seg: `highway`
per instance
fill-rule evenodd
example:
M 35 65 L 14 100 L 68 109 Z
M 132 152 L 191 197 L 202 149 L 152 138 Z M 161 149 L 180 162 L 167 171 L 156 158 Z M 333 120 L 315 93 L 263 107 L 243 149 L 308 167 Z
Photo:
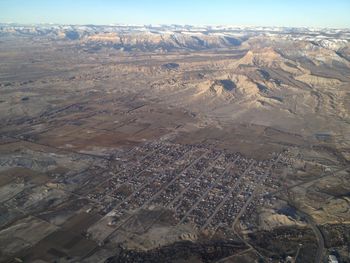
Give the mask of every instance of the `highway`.
M 338 173 L 348 169 L 350 168 L 348 166 L 337 169 L 338 170 L 334 171 L 325 173 L 317 178 L 315 178 L 301 182 L 291 185 L 286 188 L 280 189 L 265 195 L 265 197 L 271 197 L 276 195 L 279 193 L 284 192 L 287 190 L 293 189 L 293 188 L 310 183 L 313 183 L 318 181 L 322 179 L 330 176 L 334 176 Z
M 317 263 L 321 263 L 323 262 L 323 258 L 325 246 L 324 239 L 322 234 L 320 230 L 314 221 L 311 216 L 301 211 L 296 208 L 297 213 L 306 220 L 311 227 L 316 237 L 318 246 L 314 262 Z

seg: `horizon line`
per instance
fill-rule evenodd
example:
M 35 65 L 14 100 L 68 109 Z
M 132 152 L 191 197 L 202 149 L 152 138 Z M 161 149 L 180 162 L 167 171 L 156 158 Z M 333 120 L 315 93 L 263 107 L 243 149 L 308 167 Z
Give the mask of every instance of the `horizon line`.
M 240 27 L 255 28 L 259 27 L 264 28 L 293 28 L 300 29 L 304 28 L 308 29 L 312 28 L 313 29 L 350 29 L 350 27 L 333 27 L 323 26 L 325 27 L 317 26 L 285 26 L 269 25 L 271 26 L 265 25 L 248 25 L 240 24 L 242 25 L 236 24 L 192 24 L 170 23 L 143 23 L 145 24 L 121 23 L 102 24 L 96 23 L 97 24 L 91 23 L 67 23 L 45 22 L 26 23 L 14 22 L 1 22 L 0 20 L 0 24 L 11 25 L 25 26 L 42 25 L 47 25 L 70 26 L 116 26 L 114 27 L 123 26 L 133 26 L 137 27 L 152 26 L 181 26 L 204 27 Z

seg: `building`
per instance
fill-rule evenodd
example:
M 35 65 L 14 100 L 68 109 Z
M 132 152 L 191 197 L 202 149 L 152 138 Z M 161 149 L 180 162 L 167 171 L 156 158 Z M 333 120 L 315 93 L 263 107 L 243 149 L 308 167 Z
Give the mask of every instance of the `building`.
M 294 263 L 295 261 L 291 256 L 287 256 L 285 262 L 288 263 Z
M 336 257 L 337 256 L 331 255 L 329 255 L 328 260 L 329 263 L 338 263 L 338 261 Z

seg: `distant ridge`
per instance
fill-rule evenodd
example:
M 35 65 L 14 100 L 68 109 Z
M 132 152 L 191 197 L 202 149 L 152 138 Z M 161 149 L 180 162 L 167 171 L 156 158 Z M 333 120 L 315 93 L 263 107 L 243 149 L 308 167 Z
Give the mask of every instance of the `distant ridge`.
M 258 36 L 262 36 L 309 41 L 314 45 L 336 50 L 346 45 L 348 39 L 350 39 L 350 30 L 330 29 L 296 28 L 274 27 L 249 27 L 227 26 L 202 26 L 180 25 L 107 25 L 103 26 L 99 25 L 60 25 L 50 24 L 30 25 L 8 24 L 0 23 L 0 36 L 10 35 L 35 38 L 37 37 L 55 40 L 77 41 L 81 44 L 86 46 L 88 51 L 90 47 L 94 50 L 104 47 L 118 49 L 125 51 L 139 50 L 142 51 L 160 51 L 164 52 L 176 50 L 198 50 L 230 48 L 239 46 L 247 40 Z

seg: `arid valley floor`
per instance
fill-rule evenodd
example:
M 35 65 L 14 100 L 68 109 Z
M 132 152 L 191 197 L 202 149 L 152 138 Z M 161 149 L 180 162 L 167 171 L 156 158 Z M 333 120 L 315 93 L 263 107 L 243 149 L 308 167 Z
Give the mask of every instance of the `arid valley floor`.
M 2 24 L 0 31 L 0 262 L 312 262 L 327 262 L 329 255 L 334 255 L 341 263 L 350 261 L 350 30 L 322 30 L 275 28 L 202 28 L 174 26 L 170 27 L 21 26 Z

